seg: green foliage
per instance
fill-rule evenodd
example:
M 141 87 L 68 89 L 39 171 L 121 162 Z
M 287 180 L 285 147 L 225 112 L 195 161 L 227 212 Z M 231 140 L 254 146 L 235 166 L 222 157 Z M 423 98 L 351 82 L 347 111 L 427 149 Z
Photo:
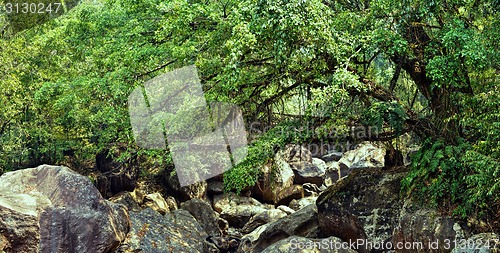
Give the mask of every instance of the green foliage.
M 35 27 L 48 21 L 64 14 L 69 10 L 78 4 L 79 0 L 59 1 L 59 2 L 44 0 L 40 0 L 28 2 L 13 0 L 2 0 L 0 3 L 0 28 L 2 32 L 2 37 L 7 38 L 12 36 L 24 30 Z
M 422 147 L 412 158 L 411 170 L 409 174 L 402 182 L 403 191 L 423 202 L 429 204 L 434 207 L 449 207 L 456 203 L 463 203 L 465 200 L 466 187 L 465 176 L 467 173 L 467 169 L 461 162 L 461 155 L 466 149 L 466 145 L 453 146 L 447 145 L 441 140 L 426 139 L 423 144 Z
M 395 102 L 389 102 L 391 103 L 383 102 L 375 102 L 367 109 L 364 115 L 364 120 L 367 125 L 375 126 L 378 131 L 382 131 L 384 128 L 384 123 L 388 124 L 389 127 L 395 130 L 396 134 L 399 135 L 403 133 L 404 126 L 405 122 L 408 118 L 404 109 L 399 103 Z
M 481 216 L 485 214 L 489 211 L 494 211 L 492 204 L 499 201 L 500 185 L 497 178 L 500 174 L 500 164 L 497 160 L 473 150 L 474 148 L 467 143 L 463 143 L 457 146 L 445 145 L 443 141 L 439 140 L 435 141 L 428 138 L 422 147 L 412 158 L 411 170 L 409 174 L 402 182 L 402 190 L 423 203 L 429 204 L 434 207 L 441 207 L 447 209 L 451 209 L 455 214 L 463 216 L 474 214 Z
M 488 201 L 498 201 L 497 163 L 500 158 L 500 112 L 492 108 L 499 108 L 500 32 L 498 1 L 388 0 L 357 1 L 303 0 L 278 1 L 264 0 L 225 1 L 175 0 L 98 0 L 84 1 L 64 15 L 22 32 L 14 33 L 32 25 L 33 16 L 11 17 L 0 11 L 0 30 L 10 38 L 0 40 L 0 168 L 5 171 L 42 163 L 64 163 L 69 154 L 81 164 L 91 161 L 97 153 L 123 144 L 127 148 L 116 160 L 125 163 L 136 153 L 145 156 L 147 166 L 173 167 L 169 152 L 136 149 L 132 136 L 127 107 L 128 95 L 150 78 L 179 67 L 195 64 L 199 70 L 207 101 L 232 102 L 240 106 L 247 121 L 259 121 L 275 127 L 250 144 L 248 158 L 225 175 L 225 189 L 240 191 L 254 183 L 259 173 L 258 168 L 274 156 L 276 149 L 290 143 L 303 143 L 312 139 L 309 133 L 300 133 L 309 117 L 315 119 L 315 138 L 328 138 L 332 128 L 346 134 L 352 126 L 367 124 L 394 136 L 413 130 L 423 139 L 431 137 L 413 160 L 412 171 L 404 184 L 406 190 L 412 189 L 421 197 L 430 197 L 434 205 L 444 203 L 463 213 L 475 209 L 486 209 Z M 170 119 L 178 123 L 170 130 L 178 132 L 186 131 L 188 122 L 180 116 Z M 10 22 L 17 18 L 25 18 L 25 24 L 13 29 Z M 298 103 L 299 110 L 292 111 L 289 105 Z
M 500 183 L 498 179 L 500 175 L 500 162 L 488 156 L 472 150 L 469 150 L 463 155 L 462 160 L 465 165 L 473 172 L 469 175 L 465 176 L 465 180 L 467 184 L 467 196 L 466 203 L 472 210 L 480 212 L 480 214 L 484 214 L 483 210 L 494 211 L 494 206 L 493 204 L 500 200 L 499 196 L 500 192 Z
M 287 121 L 276 126 L 264 133 L 248 147 L 248 156 L 240 163 L 228 171 L 224 175 L 224 188 L 229 191 L 234 190 L 239 193 L 246 188 L 254 185 L 260 173 L 260 167 L 272 159 L 278 150 L 289 143 L 300 143 L 306 139 L 310 138 L 309 133 L 299 133 L 298 130 L 302 124 L 301 121 Z

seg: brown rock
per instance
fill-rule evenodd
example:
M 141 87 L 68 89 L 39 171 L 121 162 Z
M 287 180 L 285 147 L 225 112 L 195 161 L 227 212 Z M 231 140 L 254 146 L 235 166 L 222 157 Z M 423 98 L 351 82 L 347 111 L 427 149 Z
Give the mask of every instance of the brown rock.
M 294 199 L 299 199 L 304 197 L 304 191 L 302 186 L 300 185 L 294 185 L 290 187 L 285 189 L 278 193 L 277 198 L 279 201 L 275 204 L 280 205 L 287 205 Z
M 0 247 L 0 251 L 20 253 L 29 252 L 109 252 L 117 247 L 124 240 L 130 226 L 127 211 L 124 206 L 106 201 L 88 178 L 78 174 L 65 167 L 43 165 L 35 168 L 20 170 L 6 173 L 0 177 Z
M 144 197 L 144 205 L 158 212 L 163 215 L 170 211 L 170 209 L 167 202 L 166 201 L 160 193 L 156 192 L 156 193 L 149 194 Z
M 293 186 L 294 180 L 294 173 L 291 168 L 289 164 L 285 161 L 283 152 L 279 151 L 272 162 L 262 166 L 261 170 L 262 174 L 253 190 L 253 195 L 260 199 L 264 202 L 269 203 L 276 204 L 283 200 L 281 199 L 287 196 L 281 195 L 280 197 L 279 193 Z

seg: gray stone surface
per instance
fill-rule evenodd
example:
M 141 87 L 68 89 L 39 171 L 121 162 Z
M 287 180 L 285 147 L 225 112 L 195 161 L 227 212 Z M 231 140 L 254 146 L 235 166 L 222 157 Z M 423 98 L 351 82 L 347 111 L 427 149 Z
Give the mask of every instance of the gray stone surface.
M 228 222 L 218 216 L 220 215 L 214 211 L 210 205 L 205 201 L 198 199 L 191 199 L 191 200 L 181 203 L 181 209 L 187 210 L 200 224 L 205 231 L 209 236 L 220 236 L 226 233 L 228 228 Z
M 223 219 L 227 220 L 232 227 L 241 228 L 249 221 L 252 216 L 273 208 L 272 206 L 265 205 L 254 199 L 250 197 L 239 196 L 232 193 L 227 194 L 214 196 L 214 202 L 213 206 L 214 210 L 218 212 Z
M 109 252 L 117 247 L 125 238 L 130 226 L 126 207 L 105 200 L 89 179 L 65 167 L 43 165 L 38 167 L 5 173 L 0 179 L 0 251 L 20 253 L 29 252 Z
M 196 220 L 188 211 L 180 209 L 168 213 L 164 216 L 148 207 L 140 212 L 130 212 L 130 218 L 132 226 L 126 240 L 115 252 L 125 253 L 140 252 L 173 252 L 200 253 L 204 252 L 206 233 Z
M 318 237 L 320 233 L 317 216 L 317 210 L 315 205 L 311 205 L 292 214 L 286 216 L 275 221 L 261 226 L 256 229 L 250 234 L 244 236 L 241 240 L 240 247 L 238 248 L 238 252 L 259 253 L 271 245 L 278 241 L 294 235 L 311 238 Z
M 377 168 L 381 168 L 385 166 L 385 149 L 380 147 L 376 144 L 373 144 L 369 142 L 364 142 L 359 144 L 356 149 L 345 152 L 342 157 L 339 161 L 340 169 L 347 169 L 351 170 L 356 169 Z

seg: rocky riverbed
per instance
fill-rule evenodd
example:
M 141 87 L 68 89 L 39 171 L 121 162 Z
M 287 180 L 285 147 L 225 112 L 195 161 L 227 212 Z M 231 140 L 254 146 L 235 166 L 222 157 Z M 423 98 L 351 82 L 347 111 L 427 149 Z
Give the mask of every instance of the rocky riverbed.
M 474 233 L 465 222 L 413 203 L 400 194 L 400 181 L 407 174 L 405 166 L 386 166 L 386 150 L 374 143 L 361 143 L 353 150 L 343 153 L 331 152 L 319 157 L 312 157 L 311 152 L 301 145 L 290 145 L 279 151 L 272 162 L 262 167 L 262 175 L 257 184 L 240 195 L 223 192 L 221 177 L 186 187 L 177 186 L 174 178 L 166 179 L 168 186 L 176 192 L 170 196 L 156 192 L 149 192 L 138 187 L 131 191 L 122 191 L 108 199 L 104 199 L 91 180 L 65 167 L 47 165 L 6 173 L 0 177 L 0 252 L 229 252 L 455 252 L 496 252 L 491 249 L 500 238 L 496 233 Z

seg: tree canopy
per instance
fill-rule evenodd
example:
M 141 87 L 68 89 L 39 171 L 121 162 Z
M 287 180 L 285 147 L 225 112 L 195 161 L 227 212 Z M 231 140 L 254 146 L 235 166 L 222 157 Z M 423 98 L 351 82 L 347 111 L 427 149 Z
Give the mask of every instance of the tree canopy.
M 165 169 L 172 165 L 167 151 L 143 150 L 134 145 L 127 108 L 127 98 L 132 91 L 150 78 L 174 69 L 193 64 L 198 68 L 207 100 L 234 103 L 242 109 L 247 123 L 258 122 L 273 129 L 260 135 L 252 144 L 248 158 L 225 176 L 227 189 L 241 189 L 256 182 L 258 166 L 266 161 L 275 148 L 290 142 L 304 143 L 328 137 L 320 134 L 299 137 L 280 134 L 283 129 L 298 129 L 309 121 L 318 133 L 336 129 L 344 132 L 356 126 L 374 126 L 378 133 L 357 138 L 394 144 L 403 135 L 413 135 L 422 143 L 422 149 L 414 158 L 410 175 L 404 183 L 408 190 L 419 189 L 423 196 L 431 194 L 437 203 L 461 204 L 460 213 L 487 207 L 488 200 L 498 204 L 500 144 L 499 80 L 500 66 L 500 1 L 444 0 L 365 0 L 272 0 L 170 0 L 84 0 L 65 14 L 39 25 L 13 28 L 0 41 L 0 142 L 0 167 L 5 171 L 41 163 L 62 162 L 70 156 L 84 166 L 100 151 L 118 143 L 125 143 L 131 152 L 142 152 L 161 161 Z M 1 13 L 1 27 L 7 27 L 31 20 L 21 14 L 14 16 Z

